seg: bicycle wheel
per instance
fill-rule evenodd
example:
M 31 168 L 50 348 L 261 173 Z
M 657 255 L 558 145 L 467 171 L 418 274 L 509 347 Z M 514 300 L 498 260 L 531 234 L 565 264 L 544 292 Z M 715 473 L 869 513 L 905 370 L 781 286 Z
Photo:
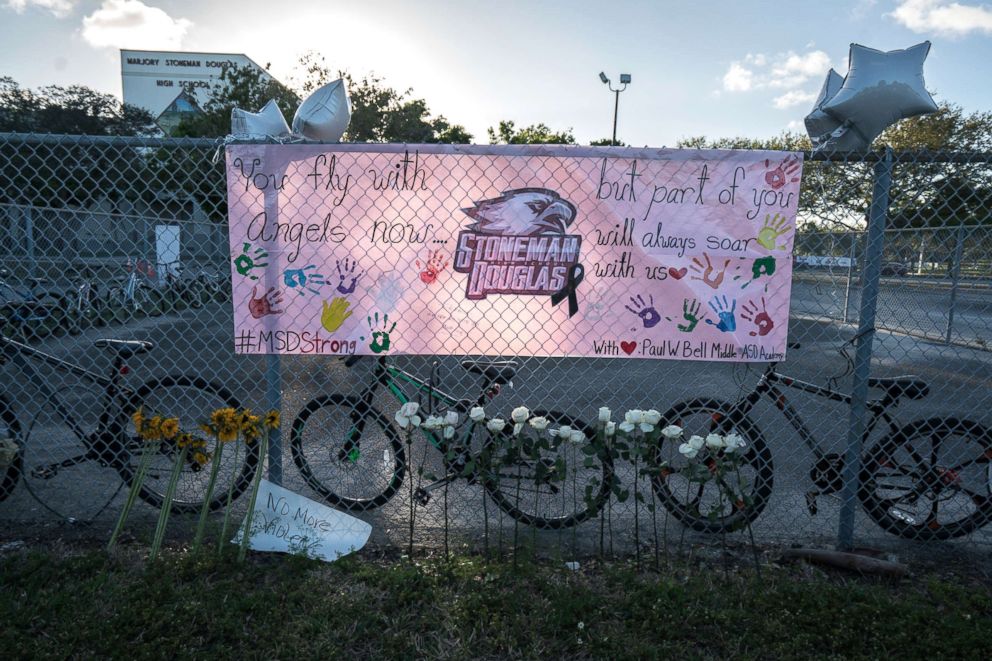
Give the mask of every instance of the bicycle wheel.
M 939 540 L 962 536 L 986 524 L 992 516 L 992 431 L 976 422 L 954 418 L 933 418 L 912 422 L 878 443 L 866 453 L 861 480 L 860 498 L 868 515 L 882 528 L 901 537 L 923 540 Z
M 23 464 L 22 438 L 19 422 L 11 410 L 5 398 L 0 397 L 0 440 L 7 440 L 17 446 L 16 454 L 6 463 L 0 467 L 0 502 L 8 498 L 15 488 L 20 478 Z
M 184 281 L 183 289 L 183 297 L 190 307 L 196 309 L 202 308 L 207 297 L 204 287 L 202 282 L 196 279 Z
M 364 511 L 382 506 L 393 496 L 402 484 L 406 467 L 404 448 L 398 433 L 381 412 L 356 398 L 339 394 L 331 394 L 314 399 L 307 404 L 293 422 L 290 443 L 294 462 L 309 487 L 322 496 L 328 504 L 354 511 Z
M 220 408 L 239 408 L 239 403 L 226 389 L 197 377 L 177 376 L 150 381 L 139 388 L 123 412 L 129 415 L 140 408 L 146 417 L 157 415 L 179 418 L 180 429 L 208 442 L 208 446 L 202 451 L 213 460 L 216 456 L 216 438 L 206 437 L 198 426 L 209 421 L 211 412 Z M 259 446 L 257 442 L 250 445 L 240 442 L 226 446 L 222 453 L 221 464 L 210 503 L 210 509 L 218 509 L 225 505 L 229 488 L 233 485 L 233 495 L 237 498 L 248 486 L 259 462 Z M 189 457 L 181 471 L 171 509 L 175 513 L 199 511 L 203 505 L 212 468 L 211 464 L 200 465 Z M 175 464 L 180 452 L 174 443 L 162 441 L 152 460 L 139 496 L 152 506 L 160 508 Z M 122 478 L 129 484 L 138 466 L 142 451 L 142 444 L 130 419 L 127 423 L 127 447 L 122 450 L 124 455 L 118 465 Z
M 157 293 L 153 293 L 152 289 L 146 286 L 138 286 L 134 288 L 133 299 L 133 308 L 136 314 L 143 314 L 147 316 L 160 316 L 162 313 L 162 307 L 158 298 Z
M 718 533 L 741 529 L 755 519 L 766 506 L 773 489 L 773 466 L 771 454 L 759 428 L 746 417 L 733 418 L 731 403 L 708 399 L 696 399 L 677 404 L 663 415 L 660 426 L 677 425 L 683 428 L 686 440 L 695 434 L 704 437 L 711 433 L 725 434 L 734 433 L 743 439 L 744 447 L 736 461 L 719 451 L 715 454 L 705 448 L 693 459 L 688 459 L 678 451 L 677 444 L 660 439 L 654 460 L 656 469 L 652 477 L 654 491 L 662 505 L 681 523 L 699 532 Z M 701 465 L 709 469 L 710 477 L 702 482 L 692 467 Z M 714 472 L 718 465 L 727 468 L 726 472 Z
M 68 302 L 63 296 L 55 294 L 44 294 L 38 298 L 37 304 L 40 308 L 36 316 L 41 317 L 35 328 L 36 336 L 40 338 L 46 335 L 60 335 L 68 330 Z
M 73 522 L 91 522 L 107 511 L 124 489 L 115 462 L 118 452 L 111 452 L 106 438 L 98 434 L 100 413 L 105 407 L 103 391 L 85 385 L 75 384 L 56 389 L 59 408 L 46 398 L 33 396 L 22 388 L 17 396 L 25 415 L 31 415 L 31 421 L 24 434 L 22 479 L 26 490 L 39 505 L 62 521 Z M 54 389 L 57 383 L 49 383 Z
M 587 451 L 591 448 L 590 442 L 578 443 L 544 434 L 536 441 L 528 434 L 522 434 L 518 444 L 514 438 L 505 439 L 487 438 L 480 459 L 480 476 L 487 491 L 497 505 L 510 516 L 522 523 L 545 529 L 558 529 L 576 525 L 598 513 L 609 497 L 613 461 L 603 453 Z M 534 410 L 531 417 L 545 417 L 549 422 L 549 430 L 564 425 L 581 430 L 588 440 L 594 439 L 595 431 L 584 422 L 561 412 Z

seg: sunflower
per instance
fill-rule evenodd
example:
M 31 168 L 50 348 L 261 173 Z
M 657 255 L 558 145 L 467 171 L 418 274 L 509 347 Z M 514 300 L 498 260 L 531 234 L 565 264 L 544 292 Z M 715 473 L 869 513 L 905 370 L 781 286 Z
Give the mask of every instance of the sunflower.
M 142 439 L 146 441 L 159 441 L 162 437 L 161 429 L 162 421 L 162 417 L 157 415 L 149 419 L 144 419 L 140 432 Z
M 275 410 L 270 410 L 266 415 L 264 419 L 264 426 L 269 429 L 278 429 L 280 425 L 280 415 L 279 411 Z
M 177 418 L 165 418 L 160 425 L 160 429 L 162 436 L 165 440 L 170 440 L 176 437 L 179 432 L 179 424 Z
M 182 449 L 190 446 L 193 444 L 194 440 L 193 436 L 190 433 L 184 432 L 178 435 L 176 442 L 178 448 Z
M 139 407 L 132 415 L 132 420 L 135 426 L 137 432 L 140 436 L 142 433 L 142 429 L 144 421 L 143 410 Z

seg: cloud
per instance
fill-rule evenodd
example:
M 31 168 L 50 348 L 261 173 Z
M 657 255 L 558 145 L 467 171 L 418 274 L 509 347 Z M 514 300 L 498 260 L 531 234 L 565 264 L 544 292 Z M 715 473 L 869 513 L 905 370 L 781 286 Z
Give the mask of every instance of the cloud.
M 70 14 L 78 0 L 7 0 L 6 6 L 18 13 L 22 13 L 29 7 L 35 7 L 46 10 L 59 18 L 63 18 Z
M 790 120 L 785 127 L 789 131 L 805 131 L 805 125 L 803 121 L 799 120 Z
M 149 6 L 138 0 L 104 0 L 101 7 L 83 19 L 82 36 L 90 44 L 95 47 L 130 48 L 173 50 L 180 48 L 184 37 L 192 22 L 184 18 L 174 19 L 161 9 Z
M 947 36 L 962 36 L 974 31 L 992 35 L 992 9 L 985 5 L 965 4 L 943 0 L 901 0 L 895 10 L 889 14 L 900 24 L 914 32 L 921 33 L 934 33 Z
M 773 101 L 774 108 L 783 109 L 802 104 L 811 102 L 815 100 L 816 96 L 816 92 L 806 92 L 798 90 L 792 90 L 775 98 Z
M 754 75 L 752 71 L 744 67 L 739 62 L 733 62 L 723 77 L 723 89 L 729 91 L 747 91 L 751 89 Z
M 743 92 L 772 89 L 784 91 L 772 100 L 774 108 L 783 109 L 813 101 L 816 96 L 815 91 L 805 91 L 800 88 L 813 78 L 818 82 L 831 66 L 830 57 L 822 50 L 812 50 L 801 55 L 791 51 L 775 54 L 749 53 L 741 60 L 731 62 L 722 79 L 722 90 L 726 92 Z

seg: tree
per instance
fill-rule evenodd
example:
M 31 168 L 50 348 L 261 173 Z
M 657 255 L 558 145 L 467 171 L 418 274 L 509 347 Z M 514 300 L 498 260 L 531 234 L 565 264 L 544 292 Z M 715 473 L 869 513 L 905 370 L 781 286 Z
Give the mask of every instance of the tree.
M 576 144 L 571 128 L 557 133 L 543 123 L 535 124 L 516 130 L 515 122 L 508 120 L 499 121 L 498 128 L 489 127 L 487 130 L 490 144 Z
M 87 207 L 103 199 L 118 200 L 133 194 L 143 175 L 145 163 L 135 149 L 98 143 L 81 147 L 75 139 L 69 137 L 41 143 L 27 143 L 8 140 L 0 143 L 0 202 L 17 205 L 41 207 Z M 12 78 L 4 77 L 0 79 L 0 132 L 15 132 L 107 136 L 152 135 L 159 132 L 148 111 L 121 102 L 111 95 L 103 94 L 82 86 L 48 86 L 34 91 L 22 88 Z

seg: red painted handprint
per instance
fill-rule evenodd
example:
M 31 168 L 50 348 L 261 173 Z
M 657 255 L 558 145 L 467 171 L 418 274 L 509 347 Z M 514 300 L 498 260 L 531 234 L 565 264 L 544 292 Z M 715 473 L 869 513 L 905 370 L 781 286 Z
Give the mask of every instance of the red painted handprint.
M 764 298 L 762 296 L 760 312 L 755 302 L 751 300 L 743 305 L 741 315 L 742 318 L 755 324 L 757 331 L 750 331 L 749 336 L 766 336 L 773 328 L 775 324 L 767 312 Z
M 271 288 L 260 297 L 256 298 L 257 290 L 257 286 L 254 286 L 248 304 L 248 308 L 250 313 L 253 318 L 258 319 L 268 315 L 280 314 L 284 311 L 274 308 L 282 302 L 282 293 L 276 290 L 275 286 Z
M 421 280 L 428 285 L 434 283 L 441 272 L 447 267 L 449 263 L 446 257 L 442 254 L 440 250 L 431 251 L 427 264 L 423 266 L 419 260 L 416 261 L 417 268 L 423 268 L 419 275 Z
M 799 181 L 798 173 L 800 168 L 800 164 L 798 159 L 795 155 L 790 155 L 772 169 L 769 169 L 765 174 L 765 181 L 772 189 L 777 190 L 783 187 L 788 183 L 794 183 Z M 771 160 L 765 159 L 765 168 L 772 168 Z

